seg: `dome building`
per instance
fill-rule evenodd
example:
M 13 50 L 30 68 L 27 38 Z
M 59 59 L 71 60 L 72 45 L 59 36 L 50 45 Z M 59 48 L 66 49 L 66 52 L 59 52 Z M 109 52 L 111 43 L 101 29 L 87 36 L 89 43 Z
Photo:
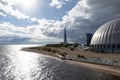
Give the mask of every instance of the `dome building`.
M 120 19 L 115 19 L 117 20 L 113 20 L 106 23 L 99 28 L 94 34 L 91 40 L 90 46 L 91 45 L 94 49 L 94 51 L 106 53 L 120 53 Z

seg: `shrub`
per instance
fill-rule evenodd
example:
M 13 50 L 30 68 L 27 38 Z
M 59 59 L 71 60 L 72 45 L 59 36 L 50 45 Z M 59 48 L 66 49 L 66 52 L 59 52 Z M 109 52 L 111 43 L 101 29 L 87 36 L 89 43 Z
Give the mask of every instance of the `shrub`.
M 67 47 L 73 45 L 71 44 L 66 44 L 62 43 L 64 44 L 49 44 L 45 46 L 47 47 Z
M 82 55 L 78 55 L 79 58 L 86 58 Z
M 50 52 L 51 51 L 53 51 L 51 49 L 47 47 L 43 47 L 42 50 Z
M 41 51 L 41 47 L 39 47 L 38 50 Z
M 30 47 L 30 49 L 37 49 L 37 47 Z
M 64 51 L 64 55 L 67 55 L 66 51 L 65 53 Z
M 60 51 L 56 50 L 52 50 L 53 53 L 58 53 Z

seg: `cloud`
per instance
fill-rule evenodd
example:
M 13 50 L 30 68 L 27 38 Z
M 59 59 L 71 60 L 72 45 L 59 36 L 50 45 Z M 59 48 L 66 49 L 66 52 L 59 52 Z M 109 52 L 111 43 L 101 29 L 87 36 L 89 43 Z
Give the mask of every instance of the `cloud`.
M 51 7 L 61 8 L 63 6 L 64 2 L 60 2 L 59 0 L 52 0 L 52 2 L 50 4 Z
M 52 43 L 52 39 L 54 41 L 58 40 L 53 37 L 49 37 L 43 34 L 43 30 L 42 32 L 43 28 L 41 27 L 38 26 L 40 25 L 35 25 L 24 27 L 17 26 L 13 25 L 12 24 L 8 22 L 3 22 L 5 23 L 1 23 L 0 26 L 0 33 L 1 31 L 0 38 L 0 44 L 2 40 L 3 41 L 8 42 L 12 43 L 10 42 L 21 43 L 40 43 L 42 41 L 43 43 L 44 40 L 49 41 L 49 39 Z
M 9 15 L 11 15 L 17 17 L 18 19 L 22 19 L 29 18 L 29 16 L 27 16 L 22 13 L 17 9 L 15 9 L 13 8 L 13 4 L 8 3 L 10 4 L 8 4 L 7 0 L 6 2 L 4 1 L 3 0 L 1 4 L 0 2 L 0 10 L 2 10 L 8 14 Z M 3 4 L 3 2 L 4 2 L 4 3 Z M 6 4 L 5 5 L 5 3 L 6 3 Z
M 0 3 L 4 5 L 7 5 L 8 3 L 2 0 L 0 0 Z
M 34 18 L 36 17 L 31 17 L 27 15 L 26 15 L 22 12 L 16 7 L 14 7 L 18 5 L 16 5 L 16 1 L 12 0 L 5 0 L 7 1 L 0 0 L 0 10 L 6 14 L 0 13 L 0 15 L 4 16 L 9 15 L 7 16 L 15 17 L 19 20 L 20 19 L 26 19 L 30 21 L 28 22 L 36 22 L 40 19 Z
M 80 42 L 85 43 L 86 37 L 86 33 L 94 33 L 100 26 L 106 22 L 120 17 L 120 7 L 119 9 L 120 5 L 119 6 L 120 2 L 119 0 L 109 0 L 111 1 L 107 0 L 81 0 L 69 11 L 68 11 L 66 15 L 62 17 L 62 21 L 58 21 L 54 22 L 52 26 L 54 27 L 49 27 L 48 30 L 50 31 L 46 31 L 45 35 L 46 34 L 50 36 L 58 37 L 62 38 L 63 36 L 63 31 L 62 31 L 64 27 L 67 27 L 68 39 L 71 41 L 76 42 Z
M 65 3 L 70 1 L 72 0 L 52 0 L 50 4 L 48 4 L 52 7 L 56 7 L 57 9 L 62 8 L 63 5 L 65 5 Z
M 95 21 L 97 19 L 105 21 L 107 18 L 107 20 L 115 18 L 119 18 L 120 14 L 120 8 L 119 10 L 120 4 L 119 6 L 120 2 L 119 0 L 109 0 L 111 1 L 107 0 L 103 0 L 99 1 L 92 0 L 90 1 L 88 0 L 89 5 L 92 7 L 91 11 L 90 11 L 92 14 L 93 16 Z M 96 17 L 94 17 L 95 16 L 96 14 Z
M 0 11 L 0 16 L 6 17 L 7 15 L 1 12 Z
M 79 0 L 77 4 L 62 17 L 62 20 L 40 19 L 34 18 L 30 18 L 32 22 L 33 21 L 37 21 L 38 23 L 39 24 L 24 27 L 20 26 L 16 26 L 8 22 L 0 23 L 0 29 L 1 35 L 0 33 L 0 38 L 4 40 L 6 39 L 9 41 L 13 41 L 19 39 L 22 41 L 22 39 L 30 43 L 38 43 L 42 41 L 54 41 L 58 42 L 62 41 L 63 37 L 63 31 L 64 27 L 67 27 L 67 32 L 68 40 L 72 42 L 74 42 L 85 43 L 86 33 L 94 33 L 100 26 L 106 22 L 116 18 L 119 18 L 120 16 L 120 1 L 118 0 Z M 51 2 L 51 6 L 56 7 L 56 8 L 61 5 L 60 9 L 64 4 L 64 0 L 61 0 L 62 3 L 58 3 L 61 2 L 57 0 L 56 1 L 56 3 L 54 0 Z M 16 14 L 20 11 L 14 10 L 11 6 L 10 11 L 8 7 L 9 13 L 6 8 L 6 12 L 10 14 L 11 15 L 13 15 L 17 17 Z M 29 18 L 24 16 L 23 18 Z M 20 18 L 18 17 L 19 19 L 22 18 L 22 15 Z M 0 7 L 1 9 L 1 4 Z M 13 9 L 14 11 L 12 11 Z M 13 12 L 15 11 L 15 13 Z
M 50 27 L 50 24 L 49 27 L 47 30 L 49 30 L 44 33 L 49 36 L 53 36 L 63 38 L 63 31 L 64 27 L 67 27 L 68 39 L 70 41 L 80 42 L 79 39 L 85 38 L 85 34 L 90 31 L 88 30 L 90 29 L 84 29 L 88 26 L 90 25 L 88 23 L 91 23 L 91 21 L 89 21 L 91 18 L 91 13 L 88 13 L 88 12 L 91 8 L 87 3 L 87 1 L 86 0 L 82 0 L 78 2 L 75 6 L 76 7 L 74 7 L 69 11 L 68 11 L 66 15 L 62 17 L 62 21 L 55 21 L 51 26 L 53 27 Z M 84 41 L 83 39 L 82 42 Z M 87 21 L 87 24 L 86 23 Z

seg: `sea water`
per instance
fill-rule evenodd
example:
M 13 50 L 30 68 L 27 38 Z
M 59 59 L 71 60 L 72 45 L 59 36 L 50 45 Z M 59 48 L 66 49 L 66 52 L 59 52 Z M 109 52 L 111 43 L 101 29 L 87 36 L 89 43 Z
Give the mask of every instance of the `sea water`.
M 60 60 L 60 59 L 47 56 L 41 54 L 37 54 L 32 52 L 29 52 L 21 51 L 22 46 L 23 47 L 29 47 L 32 45 L 1 45 L 0 48 L 0 80 L 120 80 L 120 77 L 115 76 L 102 73 L 86 68 L 79 65 L 75 65 L 67 63 L 64 61 Z M 35 46 L 37 45 L 33 45 L 31 46 Z

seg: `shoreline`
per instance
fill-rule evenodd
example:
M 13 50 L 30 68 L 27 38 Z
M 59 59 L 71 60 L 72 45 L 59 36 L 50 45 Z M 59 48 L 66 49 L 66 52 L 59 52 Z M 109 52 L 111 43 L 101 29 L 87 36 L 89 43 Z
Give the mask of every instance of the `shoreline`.
M 31 47 L 26 47 L 28 48 L 24 48 L 20 49 L 23 51 L 32 52 L 39 54 L 50 56 L 59 58 L 58 55 L 53 54 L 55 53 L 44 51 L 40 51 L 33 49 L 35 50 L 31 49 L 28 49 Z
M 119 76 L 120 78 L 120 66 L 116 66 L 103 64 L 96 63 L 92 62 L 80 61 L 69 59 L 68 59 L 64 57 L 59 54 L 58 54 L 51 52 L 40 50 L 37 49 L 37 47 L 28 47 L 26 48 L 22 48 L 22 51 L 34 52 L 38 54 L 46 55 L 51 57 L 55 57 L 60 59 L 68 63 L 82 66 L 88 68 L 92 69 L 96 71 L 98 71 L 104 73 L 110 74 L 115 76 Z M 67 54 L 68 56 L 68 53 Z

